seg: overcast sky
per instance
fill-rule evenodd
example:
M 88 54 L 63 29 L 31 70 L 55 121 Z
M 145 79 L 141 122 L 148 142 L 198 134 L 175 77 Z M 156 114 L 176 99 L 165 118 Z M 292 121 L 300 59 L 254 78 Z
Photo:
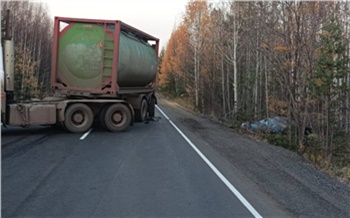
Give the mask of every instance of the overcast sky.
M 87 1 L 81 0 L 74 0 L 69 1 L 65 0 L 46 0 L 52 17 L 56 16 L 82 18 L 103 19 L 120 20 L 143 31 L 160 39 L 160 45 L 165 46 L 175 25 L 181 21 L 181 17 L 185 10 L 188 0 L 108 0 L 94 0 L 96 1 L 88 0 Z

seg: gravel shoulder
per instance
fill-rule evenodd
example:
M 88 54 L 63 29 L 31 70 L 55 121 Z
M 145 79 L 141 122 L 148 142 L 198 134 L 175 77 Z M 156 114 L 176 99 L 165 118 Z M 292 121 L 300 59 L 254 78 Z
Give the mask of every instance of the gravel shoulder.
M 239 134 L 230 129 L 203 116 L 199 115 L 187 110 L 175 103 L 161 97 L 157 100 L 159 105 L 164 107 L 167 114 L 173 122 L 186 132 L 187 135 L 199 148 L 224 174 L 242 193 L 253 205 L 261 214 L 264 217 L 281 217 L 285 216 L 300 217 L 350 217 L 350 187 L 325 173 L 320 171 L 297 154 L 286 149 L 265 143 L 255 141 Z

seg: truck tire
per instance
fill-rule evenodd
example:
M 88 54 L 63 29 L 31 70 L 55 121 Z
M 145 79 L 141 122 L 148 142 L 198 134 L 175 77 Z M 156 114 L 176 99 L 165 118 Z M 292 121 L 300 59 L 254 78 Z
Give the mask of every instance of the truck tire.
M 148 111 L 148 105 L 146 99 L 143 98 L 141 101 L 140 109 L 135 109 L 135 121 L 138 122 L 144 122 L 146 120 Z
M 104 118 L 103 119 L 105 125 L 108 130 L 112 132 L 116 132 L 123 131 L 130 125 L 132 116 L 130 110 L 126 105 L 119 103 L 116 104 L 113 104 L 108 107 L 104 114 Z
M 102 127 L 105 129 L 107 129 L 107 127 L 105 121 L 105 114 L 109 106 L 110 105 L 105 105 L 100 111 L 99 115 L 99 119 Z
M 92 111 L 90 107 L 84 104 L 80 103 L 76 103 L 69 106 L 65 113 L 65 116 L 64 125 L 67 130 L 73 133 L 79 133 L 87 131 L 92 125 L 94 116 Z
M 148 114 L 150 118 L 153 118 L 155 115 L 155 98 L 152 96 L 150 99 L 148 107 Z

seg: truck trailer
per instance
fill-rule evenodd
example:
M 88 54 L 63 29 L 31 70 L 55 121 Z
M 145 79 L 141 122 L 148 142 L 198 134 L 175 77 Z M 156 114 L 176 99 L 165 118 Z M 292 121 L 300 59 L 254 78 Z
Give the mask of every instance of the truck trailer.
M 88 131 L 96 120 L 106 129 L 113 132 L 126 130 L 134 121 L 143 121 L 148 118 L 154 117 L 157 100 L 155 95 L 159 39 L 122 22 L 118 20 L 104 20 L 55 17 L 54 23 L 50 87 L 53 93 L 44 99 L 19 102 L 15 101 L 14 88 L 14 51 L 13 42 L 7 31 L 4 40 L 3 53 L 4 57 L 1 61 L 1 69 L 4 65 L 4 75 L 1 86 L 1 121 L 4 126 L 21 126 L 26 127 L 34 125 L 62 125 L 66 130 L 75 133 Z

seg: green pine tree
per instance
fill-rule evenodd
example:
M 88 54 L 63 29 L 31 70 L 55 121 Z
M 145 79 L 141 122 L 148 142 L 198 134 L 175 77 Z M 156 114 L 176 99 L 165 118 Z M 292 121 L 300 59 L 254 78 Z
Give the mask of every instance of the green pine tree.
M 339 122 L 339 118 L 341 111 L 341 107 L 344 101 L 346 87 L 345 78 L 348 72 L 347 61 L 345 57 L 346 46 L 344 40 L 342 25 L 338 18 L 334 15 L 332 15 L 327 23 L 323 26 L 320 38 L 319 57 L 315 66 L 315 74 L 311 83 L 312 91 L 312 95 L 317 99 L 322 106 L 323 116 L 322 135 L 324 143 L 325 156 L 329 158 L 337 145 L 334 145 L 334 137 L 340 129 Z

